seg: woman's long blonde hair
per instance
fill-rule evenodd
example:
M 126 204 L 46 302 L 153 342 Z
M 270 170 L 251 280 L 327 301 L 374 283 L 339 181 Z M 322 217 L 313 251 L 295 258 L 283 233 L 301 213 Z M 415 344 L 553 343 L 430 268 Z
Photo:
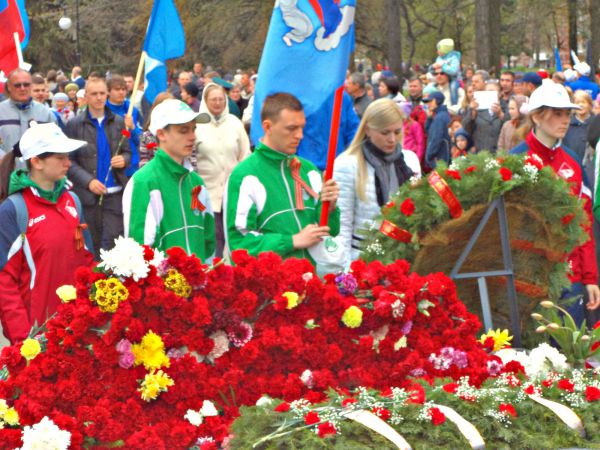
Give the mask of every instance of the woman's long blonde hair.
M 344 154 L 352 155 L 356 157 L 358 164 L 358 171 L 357 176 L 356 189 L 359 199 L 366 202 L 366 184 L 368 177 L 367 165 L 362 148 L 367 137 L 366 128 L 377 130 L 383 129 L 395 123 L 404 121 L 404 115 L 399 106 L 392 99 L 382 98 L 372 102 L 366 109 L 354 138 Z M 402 135 L 400 138 L 400 146 L 402 142 Z

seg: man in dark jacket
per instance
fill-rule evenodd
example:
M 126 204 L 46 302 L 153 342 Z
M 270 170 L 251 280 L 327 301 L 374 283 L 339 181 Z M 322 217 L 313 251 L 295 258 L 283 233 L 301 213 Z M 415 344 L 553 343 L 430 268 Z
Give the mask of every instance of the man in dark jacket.
M 451 142 L 448 131 L 448 126 L 450 122 L 450 117 L 447 108 L 444 104 L 445 98 L 441 92 L 438 91 L 427 94 L 423 101 L 429 105 L 427 112 L 428 117 L 426 122 L 425 129 L 427 136 L 427 144 L 425 156 L 425 162 L 428 167 L 432 169 L 436 167 L 437 161 L 442 160 L 449 164 Z
M 121 134 L 125 128 L 124 120 L 105 106 L 108 94 L 106 82 L 98 77 L 87 81 L 85 96 L 87 103 L 87 111 L 70 121 L 66 129 L 66 134 L 71 138 L 87 141 L 89 144 L 69 154 L 72 164 L 68 172 L 68 177 L 73 183 L 75 191 L 81 199 L 97 257 L 101 248 L 113 247 L 114 239 L 123 233 L 122 192 L 127 182 L 125 167 L 130 163 L 131 155 L 128 139 Z

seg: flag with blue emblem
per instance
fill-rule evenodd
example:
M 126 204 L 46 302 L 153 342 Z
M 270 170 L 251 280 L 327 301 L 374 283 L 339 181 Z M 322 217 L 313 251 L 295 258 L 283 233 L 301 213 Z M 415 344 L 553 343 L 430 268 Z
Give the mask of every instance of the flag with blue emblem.
M 303 104 L 307 120 L 307 131 L 310 127 L 311 117 L 316 118 L 327 101 L 332 102 L 333 94 L 337 88 L 343 85 L 350 56 L 354 47 L 354 32 L 355 0 L 276 0 L 259 68 L 252 116 L 251 137 L 254 144 L 264 135 L 260 118 L 260 113 L 265 97 L 275 92 L 286 92 L 295 95 Z M 322 153 L 326 154 L 329 135 L 329 128 L 321 123 L 317 128 L 323 136 L 317 137 L 317 141 L 322 143 Z
M 146 53 L 145 64 L 145 97 L 151 104 L 159 93 L 167 90 L 167 69 L 165 64 L 166 60 L 181 57 L 185 52 L 185 33 L 177 10 L 172 0 L 155 0 L 153 6 L 149 21 L 143 48 Z

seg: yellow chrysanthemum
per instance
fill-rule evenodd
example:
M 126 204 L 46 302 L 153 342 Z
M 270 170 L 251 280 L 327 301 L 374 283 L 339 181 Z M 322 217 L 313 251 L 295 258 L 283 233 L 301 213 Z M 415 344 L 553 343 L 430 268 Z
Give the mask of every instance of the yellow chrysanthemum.
M 287 309 L 292 309 L 299 305 L 301 303 L 300 298 L 300 296 L 295 292 L 289 291 L 282 293 L 282 297 L 286 298 L 287 302 Z
M 15 426 L 19 424 L 19 416 L 16 410 L 15 409 L 11 407 L 6 411 L 3 418 L 4 422 L 10 426 Z
M 138 344 L 132 344 L 131 351 L 135 358 L 135 366 L 142 364 L 148 370 L 152 370 L 170 366 L 170 361 L 164 351 L 164 344 L 160 336 L 150 331 L 142 338 L 142 341 Z
M 3 418 L 5 414 L 8 410 L 9 409 L 8 405 L 4 399 L 0 399 L 0 419 L 4 419 Z
M 347 327 L 352 328 L 356 328 L 360 326 L 362 322 L 363 313 L 361 309 L 356 306 L 350 306 L 344 313 L 342 317 L 342 321 Z
M 174 269 L 170 269 L 164 281 L 165 288 L 173 292 L 180 297 L 187 298 L 191 295 L 192 289 L 183 275 Z
M 76 299 L 77 295 L 76 292 L 76 288 L 72 285 L 64 285 L 59 287 L 56 291 L 56 293 L 60 299 L 63 303 L 67 303 Z
M 492 338 L 494 340 L 494 344 L 493 351 L 497 351 L 506 347 L 510 347 L 510 341 L 514 338 L 509 335 L 509 331 L 506 329 L 502 330 L 498 329 L 496 330 L 490 330 L 485 334 L 482 335 L 479 341 L 483 344 L 485 344 L 485 342 L 488 338 Z
M 107 312 L 114 313 L 118 308 L 119 303 L 127 299 L 129 294 L 127 288 L 123 285 L 119 279 L 113 277 L 105 280 L 99 280 L 95 282 L 96 291 L 94 297 L 94 299 L 102 312 Z
M 34 359 L 41 351 L 41 347 L 39 342 L 34 339 L 28 338 L 23 341 L 21 347 L 20 352 L 23 357 L 28 361 Z
M 141 397 L 143 400 L 148 402 L 157 398 L 160 393 L 167 391 L 169 387 L 174 385 L 174 381 L 166 374 L 161 370 L 147 374 L 146 375 L 138 391 L 141 392 Z

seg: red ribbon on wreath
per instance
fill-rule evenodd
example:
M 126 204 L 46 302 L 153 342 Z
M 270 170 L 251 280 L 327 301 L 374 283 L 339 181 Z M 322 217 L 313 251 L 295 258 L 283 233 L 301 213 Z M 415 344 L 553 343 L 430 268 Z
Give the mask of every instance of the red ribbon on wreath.
M 387 220 L 383 220 L 380 227 L 380 232 L 389 237 L 394 239 L 398 241 L 407 243 L 411 241 L 413 235 L 408 231 L 399 227 L 393 223 Z
M 428 178 L 429 183 L 436 192 L 448 207 L 451 216 L 456 219 L 462 215 L 463 211 L 462 205 L 444 179 L 440 176 L 438 172 L 434 170 L 431 173 Z

